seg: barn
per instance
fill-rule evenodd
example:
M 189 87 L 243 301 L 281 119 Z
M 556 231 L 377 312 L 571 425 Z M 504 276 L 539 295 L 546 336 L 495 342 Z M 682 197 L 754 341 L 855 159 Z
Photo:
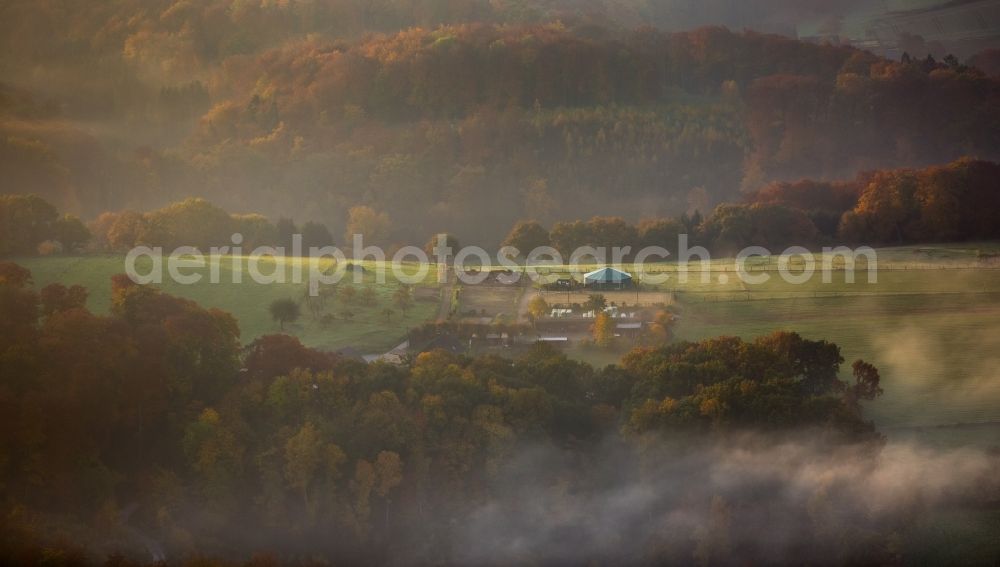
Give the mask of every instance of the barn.
M 584 283 L 587 287 L 591 287 L 601 289 L 623 289 L 632 285 L 632 276 L 625 272 L 609 267 L 604 267 L 588 273 L 584 275 Z

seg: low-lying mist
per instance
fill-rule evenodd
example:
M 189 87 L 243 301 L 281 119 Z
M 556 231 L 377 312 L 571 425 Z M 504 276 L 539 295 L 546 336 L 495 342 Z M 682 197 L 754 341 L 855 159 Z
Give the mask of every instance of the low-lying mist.
M 1000 506 L 1000 452 L 967 448 L 938 450 L 912 443 L 843 444 L 818 431 L 780 434 L 741 433 L 722 436 L 652 436 L 630 445 L 614 435 L 590 450 L 539 444 L 521 446 L 490 473 L 487 492 L 471 501 L 455 502 L 443 479 L 429 500 L 413 501 L 401 496 L 388 510 L 373 509 L 373 517 L 386 524 L 384 535 L 366 543 L 333 526 L 317 526 L 315 532 L 289 534 L 280 527 L 264 529 L 253 518 L 229 518 L 228 541 L 194 542 L 201 549 L 239 560 L 265 552 L 280 560 L 299 561 L 321 557 L 403 565 L 434 563 L 463 565 L 696 563 L 841 564 L 856 561 L 885 564 L 911 560 L 946 544 L 937 522 L 952 522 L 948 529 L 964 530 L 953 518 L 996 513 Z M 960 549 L 942 548 L 944 556 L 963 561 L 986 561 L 975 553 L 996 553 L 995 545 L 969 540 Z M 176 550 L 166 550 L 168 560 L 179 559 Z
M 692 449 L 663 439 L 651 440 L 633 467 L 619 448 L 604 447 L 585 467 L 564 457 L 557 451 L 538 447 L 523 451 L 503 469 L 495 496 L 478 506 L 453 528 L 453 561 L 468 564 L 525 562 L 540 559 L 543 563 L 580 564 L 596 558 L 616 562 L 696 561 L 704 563 L 731 563 L 749 561 L 842 563 L 854 556 L 898 561 L 907 551 L 900 543 L 918 520 L 932 520 L 936 512 L 972 506 L 999 505 L 998 455 L 971 449 L 936 451 L 918 445 L 890 443 L 880 448 L 864 445 L 834 445 L 805 434 L 786 439 L 745 433 Z

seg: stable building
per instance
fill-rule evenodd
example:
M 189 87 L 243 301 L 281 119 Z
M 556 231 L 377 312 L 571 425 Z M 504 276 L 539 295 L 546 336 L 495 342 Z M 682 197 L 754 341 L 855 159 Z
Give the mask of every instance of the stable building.
M 643 326 L 642 322 L 628 322 L 624 323 L 619 323 L 616 325 L 615 332 L 616 336 L 617 336 L 635 339 L 641 334 Z
M 631 287 L 632 283 L 632 275 L 617 269 L 609 267 L 604 267 L 588 273 L 584 275 L 584 285 L 591 288 L 600 289 L 622 289 Z

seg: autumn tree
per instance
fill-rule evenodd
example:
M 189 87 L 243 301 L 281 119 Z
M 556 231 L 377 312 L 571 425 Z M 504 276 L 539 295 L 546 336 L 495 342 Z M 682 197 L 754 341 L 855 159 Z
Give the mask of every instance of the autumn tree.
M 311 422 L 306 422 L 296 434 L 289 438 L 284 447 L 285 460 L 284 475 L 290 486 L 301 492 L 304 505 L 308 509 L 310 508 L 309 489 L 324 459 L 324 443 L 318 431 Z
M 502 243 L 503 246 L 511 246 L 515 248 L 523 255 L 527 255 L 533 250 L 540 247 L 550 245 L 549 232 L 541 226 L 538 222 L 531 220 L 527 221 L 519 221 L 511 230 Z
M 242 469 L 244 450 L 234 432 L 229 429 L 216 409 L 209 408 L 202 411 L 196 420 L 187 427 L 183 442 L 184 448 L 191 462 L 192 467 L 200 477 L 203 496 L 207 497 L 213 505 L 224 506 L 227 500 L 233 497 L 233 492 Z
M 654 316 L 653 321 L 648 322 L 643 329 L 642 339 L 642 343 L 654 345 L 667 343 L 672 339 L 673 333 L 674 318 L 672 314 L 665 310 L 658 310 Z
M 600 347 L 608 347 L 613 343 L 614 339 L 615 325 L 613 319 L 606 313 L 601 312 L 597 315 L 592 326 L 592 334 L 595 344 Z
M 543 318 L 549 311 L 550 307 L 547 301 L 540 295 L 536 295 L 528 302 L 528 313 L 536 320 Z
M 250 376 L 256 379 L 269 380 L 289 373 L 296 368 L 307 369 L 317 372 L 332 370 L 338 363 L 337 356 L 305 347 L 297 337 L 281 334 L 260 336 L 245 347 L 243 355 L 244 366 Z
M 29 270 L 13 262 L 0 261 L 0 285 L 4 285 L 16 288 L 22 288 L 32 283 L 32 274 Z
M 388 215 L 384 212 L 376 212 L 372 207 L 360 205 L 351 208 L 348 213 L 345 236 L 345 243 L 353 243 L 355 234 L 361 235 L 368 244 L 385 245 L 390 233 L 391 223 Z
M 352 509 L 357 520 L 354 527 L 360 535 L 365 535 L 368 530 L 368 524 L 371 514 L 371 495 L 376 483 L 376 476 L 375 469 L 371 462 L 360 458 L 355 465 L 355 473 L 350 485 L 354 500 Z
M 123 211 L 119 213 L 113 213 L 111 218 L 103 217 L 97 220 L 107 227 L 106 233 L 100 237 L 101 241 L 105 242 L 109 250 L 126 250 L 138 245 L 149 245 L 155 242 L 154 230 L 148 217 L 136 211 Z M 95 234 L 100 227 L 94 226 Z
M 54 283 L 42 288 L 39 296 L 42 304 L 42 314 L 48 316 L 54 313 L 71 309 L 82 308 L 85 306 L 88 295 L 87 289 L 78 285 L 74 285 L 67 287 L 58 283 Z
M 877 243 L 961 240 L 993 238 L 997 235 L 996 224 L 989 220 L 1000 212 L 1000 199 L 992 188 L 992 181 L 1000 172 L 1000 165 L 979 160 L 961 159 L 946 165 L 916 170 L 878 171 L 869 176 L 855 207 L 843 215 L 840 225 L 840 237 L 850 240 Z
M 388 528 L 390 506 L 391 500 L 389 496 L 393 489 L 397 487 L 403 480 L 403 468 L 401 459 L 397 453 L 390 451 L 380 451 L 377 457 L 374 466 L 376 479 L 375 488 L 376 494 L 383 499 L 385 510 L 385 527 Z
M 148 224 L 155 229 L 149 232 L 146 243 L 153 246 L 161 246 L 165 248 L 174 248 L 180 246 L 194 246 L 204 248 L 229 244 L 235 225 L 230 214 L 203 198 L 190 198 L 183 201 L 176 202 L 146 214 Z

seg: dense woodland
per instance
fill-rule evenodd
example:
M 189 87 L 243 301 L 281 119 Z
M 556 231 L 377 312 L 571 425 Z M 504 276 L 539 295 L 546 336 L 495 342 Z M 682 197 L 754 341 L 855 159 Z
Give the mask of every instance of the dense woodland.
M 998 239 L 1000 232 L 996 219 L 1000 217 L 1000 167 L 996 163 L 962 158 L 947 165 L 916 169 L 879 170 L 864 172 L 852 180 L 828 182 L 808 180 L 772 183 L 755 192 L 746 194 L 741 202 L 719 204 L 704 218 L 699 211 L 674 218 L 647 218 L 633 225 L 620 217 L 594 217 L 587 221 L 557 222 L 549 230 L 536 221 L 518 221 L 502 243 L 523 250 L 550 245 L 567 255 L 580 246 L 631 247 L 633 253 L 647 246 L 661 246 L 676 254 L 680 235 L 688 234 L 689 246 L 700 245 L 722 254 L 730 254 L 748 246 L 764 246 L 776 253 L 789 246 L 815 247 L 838 244 L 892 245 Z
M 673 474 L 670 463 L 746 431 L 778 435 L 802 430 L 831 447 L 861 446 L 876 452 L 881 438 L 863 417 L 860 403 L 881 395 L 877 368 L 857 360 L 848 383 L 838 376 L 843 359 L 836 345 L 781 332 L 748 342 L 727 337 L 633 350 L 619 364 L 598 370 L 541 344 L 515 361 L 492 356 L 469 358 L 437 351 L 420 354 L 408 366 L 368 365 L 307 348 L 291 336 L 271 334 L 242 347 L 233 316 L 114 277 L 112 313 L 101 317 L 85 310 L 86 290 L 54 284 L 34 291 L 29 272 L 10 262 L 0 266 L 0 357 L 7 377 L 0 388 L 3 457 L 0 493 L 5 510 L 1 553 L 8 557 L 39 561 L 42 549 L 63 537 L 97 554 L 117 551 L 141 558 L 155 547 L 175 558 L 193 553 L 240 558 L 253 549 L 289 559 L 307 548 L 312 556 L 449 561 L 461 560 L 459 530 L 480 509 L 508 491 L 512 464 L 532 450 L 565 465 L 538 468 L 539 477 L 527 481 L 558 501 L 598 492 L 610 465 L 616 478 L 636 482 L 649 475 Z M 729 543 L 713 542 L 697 523 L 671 536 L 621 532 L 630 545 L 603 550 L 632 558 L 688 561 L 698 553 L 720 558 L 734 552 L 764 558 L 802 550 L 776 550 L 735 530 Z M 805 541 L 838 553 L 889 553 L 887 536 L 899 525 L 845 525 L 815 521 L 801 528 Z M 682 503 L 710 516 L 721 505 L 739 518 L 742 501 L 719 502 L 736 496 L 709 493 L 704 500 Z M 855 529 L 863 529 L 870 539 L 855 547 L 836 543 Z M 587 465 L 583 474 L 570 464 Z
M 554 3 L 517 15 L 526 3 L 477 1 L 377 3 L 334 1 L 300 3 L 211 2 L 203 4 L 117 1 L 75 9 L 56 3 L 12 2 L 4 6 L 0 99 L 0 191 L 37 194 L 85 220 L 118 208 L 149 210 L 189 197 L 204 197 L 228 210 L 322 222 L 338 237 L 347 227 L 350 208 L 365 205 L 391 219 L 390 241 L 412 241 L 443 229 L 468 242 L 496 243 L 517 218 L 534 218 L 544 223 L 594 216 L 674 216 L 697 209 L 706 215 L 718 202 L 735 201 L 775 181 L 850 179 L 861 171 L 942 164 L 966 155 L 992 160 L 1000 149 L 1000 82 L 974 67 L 917 54 L 904 62 L 888 61 L 854 49 L 715 27 L 672 33 L 624 26 L 612 18 L 567 15 Z M 347 30 L 376 30 L 384 33 L 351 34 Z

